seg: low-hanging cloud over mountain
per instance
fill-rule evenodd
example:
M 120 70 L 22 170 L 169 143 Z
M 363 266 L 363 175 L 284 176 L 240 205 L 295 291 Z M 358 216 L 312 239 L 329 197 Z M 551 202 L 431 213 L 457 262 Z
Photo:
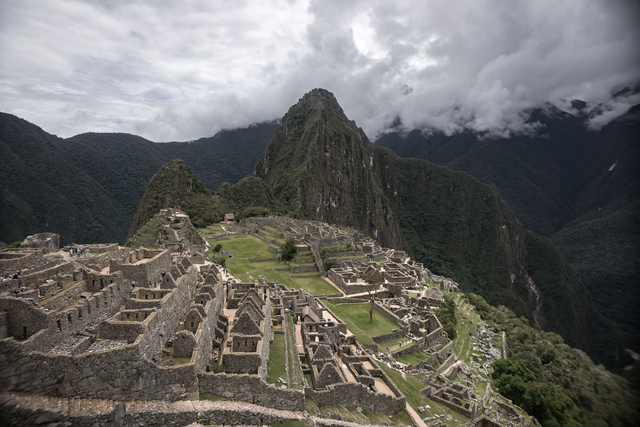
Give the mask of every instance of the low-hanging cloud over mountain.
M 48 1 L 1 2 L 0 8 L 0 110 L 25 118 L 62 137 L 88 131 L 136 133 L 156 141 L 185 140 L 212 135 L 222 128 L 231 128 L 280 117 L 300 97 L 315 86 L 333 91 L 347 114 L 372 138 L 399 117 L 406 128 L 429 127 L 455 133 L 465 127 L 498 135 L 535 130 L 535 124 L 526 124 L 526 110 L 548 102 L 570 112 L 572 99 L 586 100 L 589 108 L 607 101 L 605 107 L 593 111 L 590 126 L 596 129 L 640 101 L 640 95 L 631 93 L 611 99 L 613 92 L 640 82 L 640 5 L 634 0 L 534 0 L 513 2 L 509 0 L 403 1 L 224 1 Z

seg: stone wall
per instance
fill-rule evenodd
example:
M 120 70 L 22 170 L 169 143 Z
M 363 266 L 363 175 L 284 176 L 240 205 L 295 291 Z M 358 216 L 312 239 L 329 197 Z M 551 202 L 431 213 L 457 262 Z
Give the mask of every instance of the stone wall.
M 0 251 L 0 274 L 3 276 L 7 274 L 14 274 L 21 270 L 46 263 L 43 257 L 43 250 L 39 249 L 30 250 L 20 249 L 4 249 Z
M 65 263 L 63 264 L 57 264 L 39 271 L 24 275 L 18 279 L 14 279 L 0 282 L 0 293 L 16 289 L 22 285 L 28 286 L 32 288 L 37 288 L 39 285 L 44 283 L 46 279 L 57 279 L 64 275 L 71 274 L 76 268 L 70 263 Z M 41 266 L 44 266 L 44 258 Z M 12 271 L 12 274 L 18 271 Z
M 73 356 L 67 355 L 55 355 L 36 352 L 25 352 L 15 340 L 7 339 L 0 342 L 0 359 L 3 363 L 0 373 L 0 389 L 12 392 L 33 393 L 65 397 L 98 398 L 117 400 L 176 400 L 194 396 L 197 391 L 197 379 L 192 364 L 166 368 L 161 367 L 140 358 L 139 342 L 111 349 Z
M 0 311 L 7 311 L 8 323 L 8 335 L 17 339 L 22 340 L 19 345 L 25 351 L 47 351 L 56 345 L 61 343 L 73 334 L 100 320 L 106 315 L 114 313 L 122 304 L 127 290 L 122 283 L 122 278 L 120 272 L 106 276 L 111 283 L 89 298 L 79 301 L 76 306 L 63 311 L 45 312 L 37 308 L 29 302 L 14 298 L 0 298 Z M 0 341 L 1 346 L 4 341 Z
M 216 374 L 208 372 L 198 374 L 199 393 L 213 393 L 230 399 L 252 403 L 263 406 L 279 409 L 295 411 L 301 411 L 305 410 L 305 394 L 298 390 L 286 389 L 282 389 L 270 384 L 266 384 L 258 375 L 227 374 L 221 373 Z
M 477 403 L 474 401 L 463 401 L 458 397 L 449 395 L 452 393 L 447 389 L 442 388 L 430 394 L 429 398 L 452 409 L 453 410 L 473 420 L 479 413 L 479 409 Z
M 154 285 L 161 282 L 163 273 L 167 272 L 168 268 L 171 264 L 171 253 L 169 250 L 157 251 L 151 251 L 141 248 L 130 254 L 129 255 L 130 260 L 134 262 L 144 259 L 146 261 L 138 264 L 131 263 L 126 260 L 122 262 L 111 260 L 109 265 L 110 271 L 122 271 L 125 281 L 135 281 L 138 286 L 146 286 L 150 282 Z M 144 256 L 151 256 L 148 259 Z
M 119 248 L 116 244 L 111 245 L 106 245 L 95 250 L 93 246 L 89 246 L 90 252 L 90 258 L 81 258 L 77 259 L 78 262 L 85 265 L 98 267 L 101 269 L 107 268 L 112 260 L 118 260 L 128 255 L 129 251 L 129 248 Z M 111 249 L 114 245 L 116 247 Z M 108 248 L 111 250 L 106 250 Z
M 101 408 L 104 404 L 108 409 L 114 403 L 99 400 L 91 402 L 78 400 L 68 402 L 52 398 L 50 407 L 43 401 L 39 407 L 34 408 L 24 405 L 23 396 L 5 395 L 0 401 L 0 412 L 8 425 L 19 427 L 30 427 L 34 425 L 88 427 L 115 425 L 134 426 L 186 426 L 195 423 L 209 425 L 276 425 L 288 421 L 305 419 L 302 414 L 288 411 L 272 410 L 252 404 L 236 402 L 230 406 L 227 402 L 195 401 L 188 404 L 157 402 L 150 402 L 144 406 L 121 403 L 112 411 L 121 414 L 122 424 L 114 423 L 110 409 L 86 414 L 78 411 L 70 415 L 66 406 L 77 408 L 92 404 Z M 332 420 L 314 419 L 314 424 L 325 427 L 358 427 L 352 423 L 337 422 Z
M 198 273 L 196 268 L 191 266 L 184 275 L 179 278 L 176 283 L 176 288 L 162 299 L 153 323 L 148 322 L 148 333 L 145 333 L 140 343 L 140 347 L 141 355 L 148 360 L 154 359 L 158 360 L 164 345 L 178 325 L 182 314 L 186 312 L 194 296 L 196 287 L 196 278 Z
M 294 273 L 302 273 L 318 271 L 318 269 L 316 265 L 312 265 L 300 266 L 295 265 L 291 265 L 291 272 Z
M 225 372 L 231 372 L 253 374 L 257 374 L 262 364 L 261 357 L 262 342 L 258 342 L 258 351 L 245 353 L 225 351 L 222 360 L 222 367 Z
M 396 352 L 392 353 L 392 356 L 397 359 L 398 358 L 405 355 L 415 353 L 421 350 L 421 347 L 417 344 L 415 344 L 411 346 L 400 350 Z
M 436 371 L 440 374 L 446 371 L 451 365 L 457 361 L 457 357 L 456 357 L 455 353 L 449 356 Z
M 396 331 L 386 334 L 373 337 L 370 338 L 376 343 L 380 343 L 394 339 L 399 339 L 404 337 L 405 333 L 401 330 L 396 330 Z
M 425 367 L 431 367 L 436 363 L 440 361 L 444 361 L 449 355 L 453 350 L 453 342 L 449 341 L 446 345 L 443 346 L 439 351 L 433 352 L 430 358 L 424 361 L 418 363 L 414 365 L 408 365 L 407 370 L 421 369 L 425 369 Z
M 402 320 L 392 312 L 387 309 L 376 302 L 374 302 L 374 307 L 377 311 L 397 325 L 401 328 L 405 334 L 409 332 L 409 325 Z
M 394 387 L 391 389 L 400 397 L 393 397 L 384 393 L 373 392 L 363 385 L 358 383 L 341 383 L 327 386 L 327 390 L 317 391 L 307 387 L 305 389 L 305 397 L 315 402 L 319 407 L 337 404 L 341 404 L 346 407 L 357 406 L 372 412 L 381 412 L 387 415 L 392 415 L 406 408 L 406 398 Z M 390 381 L 387 385 L 393 385 Z

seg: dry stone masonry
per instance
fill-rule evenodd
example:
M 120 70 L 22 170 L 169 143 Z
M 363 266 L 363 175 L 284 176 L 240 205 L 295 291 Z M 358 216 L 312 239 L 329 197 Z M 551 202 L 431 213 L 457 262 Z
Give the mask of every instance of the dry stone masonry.
M 26 248 L 0 250 L 0 270 L 6 278 L 0 284 L 0 411 L 12 425 L 160 425 L 186 425 L 197 422 L 230 425 L 258 425 L 306 418 L 307 398 L 320 407 L 338 404 L 391 415 L 407 408 L 406 398 L 382 368 L 381 363 L 404 372 L 431 372 L 443 380 L 431 383 L 421 392 L 442 404 L 473 419 L 487 406 L 498 415 L 478 418 L 478 425 L 497 425 L 497 417 L 509 408 L 495 396 L 481 401 L 471 398 L 468 387 L 450 383 L 457 374 L 473 382 L 466 366 L 456 359 L 452 344 L 432 309 L 443 306 L 443 294 L 457 289 L 455 282 L 435 275 L 401 251 L 379 247 L 373 240 L 351 229 L 286 218 L 246 218 L 236 225 L 231 218 L 225 222 L 225 233 L 251 234 L 267 242 L 275 257 L 280 253 L 283 240 L 294 239 L 297 252 L 295 259 L 282 267 L 294 274 L 325 274 L 342 292 L 326 296 L 332 304 L 371 302 L 376 311 L 398 326 L 392 332 L 371 338 L 376 343 L 407 339 L 411 345 L 377 355 L 377 345 L 362 346 L 343 321 L 318 298 L 302 289 L 292 289 L 261 276 L 244 283 L 207 259 L 203 240 L 180 210 L 166 208 L 135 235 L 131 247 L 120 247 L 116 244 L 68 245 L 62 255 L 44 256 L 59 247 L 56 235 L 32 235 Z M 276 333 L 284 334 L 288 356 L 284 362 L 292 380 L 276 385 L 267 383 L 270 350 Z M 497 357 L 493 332 L 483 327 L 471 343 L 477 354 L 474 362 L 483 367 Z M 395 359 L 417 351 L 429 352 L 430 358 L 415 365 L 404 365 Z M 313 425 L 348 425 L 341 421 L 312 418 Z M 207 392 L 230 401 L 204 402 L 197 400 Z M 80 245 L 85 256 L 73 252 Z

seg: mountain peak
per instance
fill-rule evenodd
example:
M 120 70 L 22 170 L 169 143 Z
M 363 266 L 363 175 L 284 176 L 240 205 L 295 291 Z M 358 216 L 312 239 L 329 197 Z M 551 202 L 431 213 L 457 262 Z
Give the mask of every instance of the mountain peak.
M 159 169 L 149 182 L 135 214 L 127 239 L 129 242 L 138 230 L 161 209 L 178 207 L 190 216 L 193 224 L 199 226 L 206 222 L 210 223 L 213 217 L 219 216 L 213 198 L 203 183 L 198 180 L 191 168 L 181 159 L 173 159 Z M 204 214 L 212 218 L 201 218 Z
M 324 89 L 314 89 L 302 97 L 283 117 L 279 126 L 255 167 L 254 174 L 273 186 L 275 197 L 279 204 L 279 211 L 321 221 L 354 226 L 372 235 L 387 236 L 387 240 L 382 240 L 386 246 L 399 246 L 399 236 L 396 221 L 390 216 L 382 220 L 378 214 L 386 210 L 387 204 L 375 169 L 374 148 L 362 130 L 352 121 L 347 118 L 333 94 Z

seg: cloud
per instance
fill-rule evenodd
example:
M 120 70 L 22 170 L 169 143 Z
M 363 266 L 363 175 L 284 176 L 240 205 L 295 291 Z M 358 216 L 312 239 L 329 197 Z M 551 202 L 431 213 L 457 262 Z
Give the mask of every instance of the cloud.
M 640 6 L 632 0 L 535 0 L 516 2 L 507 0 L 407 1 L 362 0 L 227 1 L 186 0 L 181 2 L 56 0 L 44 1 L 1 2 L 0 8 L 0 110 L 16 114 L 62 137 L 89 131 L 136 133 L 155 141 L 186 140 L 212 135 L 219 130 L 281 117 L 303 94 L 318 86 L 333 91 L 344 110 L 372 139 L 398 116 L 406 127 L 435 128 L 451 133 L 467 128 L 504 135 L 531 130 L 526 121 L 526 110 L 549 101 L 568 112 L 567 100 L 582 99 L 592 107 L 606 102 L 606 107 L 592 110 L 591 128 L 598 128 L 638 101 L 634 98 L 611 97 L 614 90 L 640 82 Z

